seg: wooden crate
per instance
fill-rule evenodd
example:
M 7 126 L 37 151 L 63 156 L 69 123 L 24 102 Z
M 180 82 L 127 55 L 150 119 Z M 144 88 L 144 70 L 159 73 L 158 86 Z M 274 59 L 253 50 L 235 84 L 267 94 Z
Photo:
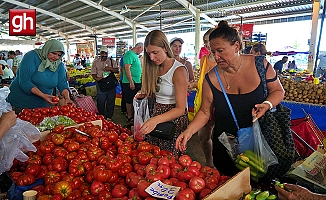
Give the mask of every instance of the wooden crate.
M 230 179 L 225 183 L 216 189 L 209 195 L 204 198 L 204 200 L 237 200 L 244 196 L 246 194 L 247 194 L 251 191 L 250 178 L 250 170 L 248 166 L 247 168 L 237 174 Z
M 50 130 L 45 131 L 41 132 L 41 136 L 40 141 L 44 141 L 49 133 L 50 133 Z M 94 120 L 96 121 L 91 121 L 92 124 L 97 125 L 99 125 L 102 129 L 102 120 Z M 80 123 L 82 124 L 78 124 L 73 126 L 69 126 L 64 128 L 65 129 L 72 127 L 76 127 L 77 128 L 85 123 Z

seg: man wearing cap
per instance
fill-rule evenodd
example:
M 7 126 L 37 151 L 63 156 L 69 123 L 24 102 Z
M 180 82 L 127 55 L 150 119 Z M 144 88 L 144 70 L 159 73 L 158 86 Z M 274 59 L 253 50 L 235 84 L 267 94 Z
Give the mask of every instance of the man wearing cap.
M 113 115 L 115 102 L 116 92 L 116 87 L 111 88 L 111 87 L 107 90 L 102 89 L 102 91 L 101 91 L 99 83 L 102 79 L 108 76 L 112 73 L 118 73 L 119 71 L 118 65 L 117 65 L 116 61 L 112 59 L 108 59 L 108 48 L 104 46 L 103 45 L 100 49 L 100 58 L 93 61 L 91 72 L 92 76 L 97 82 L 97 106 L 99 113 L 109 120 L 111 119 Z
M 133 99 L 136 94 L 141 88 L 141 80 L 142 70 L 141 63 L 138 56 L 143 50 L 143 43 L 137 43 L 132 49 L 125 53 L 125 54 L 123 58 L 123 71 L 122 86 L 125 99 L 126 106 L 127 112 L 127 118 L 129 123 L 132 122 L 133 118 L 133 109 L 132 102 L 133 104 Z

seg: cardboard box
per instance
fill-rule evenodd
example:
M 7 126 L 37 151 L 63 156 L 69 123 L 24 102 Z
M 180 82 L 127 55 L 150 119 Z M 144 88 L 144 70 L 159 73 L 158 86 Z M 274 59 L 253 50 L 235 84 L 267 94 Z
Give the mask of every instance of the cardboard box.
M 247 168 L 237 174 L 230 179 L 225 183 L 216 189 L 209 195 L 204 198 L 204 200 L 237 200 L 249 193 L 252 189 L 250 183 L 250 170 L 248 166 Z
M 52 131 L 48 130 L 46 131 L 41 132 L 41 136 L 40 141 L 44 141 L 49 133 Z M 102 129 L 102 120 L 94 120 L 96 121 L 91 121 L 92 124 L 97 125 L 99 125 Z M 63 128 L 66 129 L 71 127 L 75 127 L 77 128 L 85 123 L 80 123 L 82 124 L 73 125 L 75 126 L 70 126 Z

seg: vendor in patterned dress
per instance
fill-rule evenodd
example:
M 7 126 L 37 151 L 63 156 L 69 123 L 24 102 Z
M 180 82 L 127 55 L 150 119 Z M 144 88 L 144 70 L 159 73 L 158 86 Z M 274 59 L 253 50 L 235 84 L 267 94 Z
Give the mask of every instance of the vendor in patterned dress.
M 154 30 L 149 33 L 145 38 L 144 49 L 143 72 L 142 77 L 142 87 L 141 94 L 137 94 L 136 98 L 147 96 L 155 95 L 156 99 L 153 116 L 143 124 L 140 130 L 140 134 L 149 134 L 155 128 L 157 124 L 170 121 L 174 122 L 175 128 L 175 132 L 172 140 L 166 140 L 157 138 L 150 135 L 146 135 L 145 140 L 153 144 L 158 146 L 162 149 L 171 151 L 176 156 L 182 152 L 175 148 L 175 141 L 182 131 L 184 131 L 188 124 L 187 109 L 186 110 L 187 102 L 188 76 L 186 67 L 175 59 L 166 36 L 162 31 Z

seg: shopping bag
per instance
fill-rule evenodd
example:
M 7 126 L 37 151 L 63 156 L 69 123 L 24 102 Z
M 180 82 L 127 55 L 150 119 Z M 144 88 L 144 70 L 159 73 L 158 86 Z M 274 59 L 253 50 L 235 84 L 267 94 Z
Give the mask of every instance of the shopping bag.
M 77 95 L 79 96 L 75 97 L 74 101 L 76 102 L 77 107 L 79 107 L 86 111 L 92 112 L 97 114 L 99 113 L 94 101 L 92 97 L 91 96 Z
M 310 115 L 306 115 L 305 117 L 291 120 L 291 128 L 298 136 L 297 136 L 293 133 L 293 137 L 295 145 L 297 151 L 300 156 L 307 157 L 311 155 L 314 151 L 311 150 L 302 140 L 303 140 L 315 150 L 317 150 L 318 145 L 322 144 L 325 137 L 323 134 L 315 124 L 312 119 Z M 301 138 L 301 139 L 297 137 L 302 137 Z
M 133 99 L 134 115 L 134 139 L 138 141 L 141 141 L 145 139 L 145 135 L 138 134 L 144 122 L 150 118 L 148 104 L 148 100 L 147 98 L 139 99 L 135 98 Z

